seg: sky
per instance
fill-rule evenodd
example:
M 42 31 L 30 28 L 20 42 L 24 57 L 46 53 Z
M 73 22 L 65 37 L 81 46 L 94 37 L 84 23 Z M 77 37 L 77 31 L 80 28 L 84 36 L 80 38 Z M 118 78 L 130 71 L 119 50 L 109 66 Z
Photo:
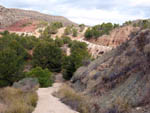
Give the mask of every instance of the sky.
M 40 12 L 52 15 L 61 16 L 63 16 L 69 19 L 74 22 L 78 23 L 79 24 L 93 25 L 100 24 L 104 22 L 109 22 L 122 24 L 124 22 L 129 20 L 144 19 L 150 18 L 150 0 L 0 0 L 0 5 L 2 5 L 9 8 L 19 8 L 23 9 L 40 11 Z

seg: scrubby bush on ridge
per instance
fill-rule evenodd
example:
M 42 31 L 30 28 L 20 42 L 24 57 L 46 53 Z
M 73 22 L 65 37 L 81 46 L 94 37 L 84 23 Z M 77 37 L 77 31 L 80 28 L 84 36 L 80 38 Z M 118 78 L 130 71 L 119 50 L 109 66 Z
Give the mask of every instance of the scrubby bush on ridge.
M 101 36 L 106 34 L 107 36 L 110 32 L 111 31 L 115 28 L 119 27 L 119 25 L 117 24 L 108 23 L 104 23 L 100 25 L 95 25 L 94 27 L 90 28 L 87 29 L 84 35 L 86 39 L 96 38 L 94 39 L 96 39 Z

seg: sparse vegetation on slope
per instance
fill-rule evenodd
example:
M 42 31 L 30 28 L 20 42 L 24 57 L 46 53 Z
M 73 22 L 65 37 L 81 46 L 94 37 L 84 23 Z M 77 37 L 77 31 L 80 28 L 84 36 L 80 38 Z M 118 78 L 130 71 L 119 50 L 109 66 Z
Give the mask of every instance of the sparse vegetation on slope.
M 85 95 L 89 95 L 91 97 L 92 101 L 90 108 L 90 112 L 93 113 L 108 113 L 106 112 L 109 108 L 111 113 L 115 110 L 112 106 L 112 105 L 116 107 L 115 108 L 119 109 L 115 112 L 117 113 L 121 110 L 123 113 L 126 112 L 132 113 L 130 106 L 133 110 L 136 107 L 140 107 L 144 106 L 149 105 L 149 89 L 150 87 L 146 84 L 149 84 L 149 67 L 150 69 L 149 62 L 149 51 L 148 51 L 150 39 L 149 37 L 150 35 L 150 31 L 148 30 L 144 30 L 146 31 L 141 31 L 136 34 L 137 35 L 133 37 L 128 41 L 124 43 L 119 47 L 107 53 L 90 64 L 86 68 L 85 66 L 78 69 L 71 80 L 76 91 L 80 92 L 84 92 Z M 118 100 L 120 97 L 122 101 Z M 114 105 L 115 101 L 117 103 Z
M 33 21 L 39 21 L 39 22 L 43 24 L 41 25 L 45 25 L 45 23 L 49 23 L 60 22 L 65 26 L 72 25 L 78 25 L 74 23 L 67 19 L 67 18 L 59 16 L 55 16 L 39 13 L 41 12 L 31 11 L 16 9 L 11 9 L 0 6 L 3 8 L 0 8 L 2 18 L 0 22 L 1 24 L 1 28 L 7 27 L 13 24 L 18 21 L 22 20 L 23 19 L 31 19 Z
M 70 87 L 64 84 L 65 85 L 61 86 L 60 90 L 56 93 L 55 92 L 55 96 L 59 97 L 63 103 L 67 104 L 68 105 L 73 109 L 81 113 L 89 113 L 89 109 L 88 104 L 89 104 L 87 100 L 87 97 L 83 96 L 83 95 L 78 93 L 78 94 Z

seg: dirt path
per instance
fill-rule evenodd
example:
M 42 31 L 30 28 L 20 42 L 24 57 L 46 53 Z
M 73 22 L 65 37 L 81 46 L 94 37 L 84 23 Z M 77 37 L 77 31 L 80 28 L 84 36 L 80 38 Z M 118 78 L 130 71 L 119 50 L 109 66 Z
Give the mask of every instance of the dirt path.
M 52 86 L 54 87 L 44 88 L 39 88 L 38 92 L 37 90 L 39 98 L 37 105 L 37 107 L 36 107 L 34 112 L 32 113 L 79 113 L 75 111 L 74 111 L 66 105 L 62 103 L 59 99 L 53 96 L 52 93 L 59 90 L 59 89 L 62 84 L 63 83 L 56 83 Z

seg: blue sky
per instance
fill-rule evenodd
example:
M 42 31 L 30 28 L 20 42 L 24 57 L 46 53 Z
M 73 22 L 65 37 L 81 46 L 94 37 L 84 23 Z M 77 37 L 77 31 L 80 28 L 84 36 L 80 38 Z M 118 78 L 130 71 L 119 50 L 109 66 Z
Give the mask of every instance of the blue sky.
M 40 12 L 49 14 L 54 15 L 64 16 L 73 21 L 80 24 L 81 23 L 87 24 L 88 25 L 92 25 L 99 24 L 103 22 L 123 23 L 123 22 L 128 20 L 143 19 L 150 18 L 150 0 L 0 0 L 0 5 L 2 5 L 9 8 L 19 8 L 24 9 L 35 10 L 40 11 Z

